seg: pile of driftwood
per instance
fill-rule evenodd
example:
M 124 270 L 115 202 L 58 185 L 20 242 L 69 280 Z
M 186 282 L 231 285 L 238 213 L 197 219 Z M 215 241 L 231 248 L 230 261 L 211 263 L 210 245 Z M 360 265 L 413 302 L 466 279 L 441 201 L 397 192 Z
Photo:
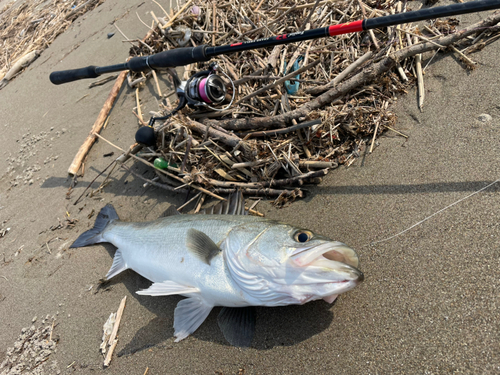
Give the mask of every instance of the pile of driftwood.
M 406 136 L 394 129 L 395 117 L 389 106 L 407 86 L 416 82 L 419 88 L 419 106 L 422 111 L 424 101 L 422 53 L 430 51 L 427 66 L 439 51 L 450 51 L 457 54 L 467 68 L 474 68 L 476 64 L 468 55 L 498 38 L 500 16 L 498 11 L 476 24 L 460 30 L 456 19 L 441 20 L 396 26 L 385 29 L 326 38 L 221 56 L 214 59 L 235 84 L 234 104 L 223 112 L 186 109 L 166 121 L 154 124 L 157 137 L 156 147 L 140 150 L 134 158 L 153 167 L 154 160 L 161 159 L 164 167 L 154 168 L 158 176 L 146 182 L 174 192 L 195 188 L 199 193 L 187 203 L 198 199 L 198 210 L 206 195 L 216 196 L 239 189 L 248 196 L 275 196 L 277 205 L 304 195 L 301 185 L 320 182 L 330 169 L 342 164 L 349 166 L 359 157 L 371 152 L 381 132 L 390 131 Z M 157 9 L 150 12 L 151 24 L 142 21 L 150 30 L 145 40 L 132 41 L 131 56 L 148 55 L 183 46 L 196 46 L 201 44 L 222 45 L 368 18 L 415 10 L 421 4 L 403 2 L 395 0 L 379 1 L 372 0 L 324 1 L 291 0 L 238 2 L 231 0 L 210 3 L 198 0 L 189 0 L 179 9 L 168 12 L 155 0 Z M 137 107 L 133 109 L 141 127 L 146 125 L 140 102 L 140 84 L 151 77 L 156 81 L 159 109 L 149 115 L 162 116 L 176 107 L 161 94 L 156 73 L 128 75 L 129 85 L 136 86 Z M 185 79 L 195 72 L 208 68 L 206 63 L 186 67 Z M 140 148 L 131 148 L 126 155 L 134 154 Z
M 0 89 L 4 87 L 16 74 L 38 57 L 40 53 L 52 43 L 58 35 L 65 31 L 77 17 L 101 4 L 105 0 L 81 0 L 77 1 L 57 0 L 49 1 L 39 0 L 37 1 L 13 1 L 6 5 L 0 11 Z

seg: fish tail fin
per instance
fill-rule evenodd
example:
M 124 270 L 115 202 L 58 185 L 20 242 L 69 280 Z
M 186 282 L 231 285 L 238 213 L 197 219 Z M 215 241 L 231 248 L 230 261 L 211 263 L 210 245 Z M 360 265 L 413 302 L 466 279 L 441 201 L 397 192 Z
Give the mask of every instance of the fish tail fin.
M 109 223 L 116 220 L 119 220 L 118 214 L 116 212 L 115 208 L 110 204 L 109 204 L 102 208 L 97 217 L 93 228 L 81 234 L 70 247 L 71 248 L 83 247 L 86 246 L 101 242 L 102 240 L 102 234 Z

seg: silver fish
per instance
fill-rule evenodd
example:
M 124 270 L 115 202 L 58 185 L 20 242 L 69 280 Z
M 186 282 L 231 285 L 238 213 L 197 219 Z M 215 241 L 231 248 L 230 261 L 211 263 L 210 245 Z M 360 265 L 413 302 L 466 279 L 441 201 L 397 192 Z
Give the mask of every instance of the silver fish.
M 126 269 L 131 269 L 153 282 L 150 288 L 136 292 L 141 295 L 162 296 L 178 294 L 187 297 L 179 302 L 174 313 L 174 334 L 177 342 L 192 334 L 203 322 L 214 306 L 224 306 L 218 317 L 218 323 L 225 337 L 232 345 L 245 347 L 251 344 L 255 327 L 254 305 L 271 307 L 306 303 L 320 298 L 332 303 L 339 294 L 351 290 L 364 279 L 363 273 L 358 270 L 358 258 L 355 252 L 343 243 L 334 241 L 306 230 L 268 219 L 246 215 L 240 194 L 225 204 L 220 204 L 214 212 L 197 215 L 179 215 L 160 218 L 154 221 L 137 223 L 121 222 L 112 204 L 105 206 L 100 212 L 92 229 L 80 235 L 71 247 L 80 247 L 107 241 L 117 247 L 112 266 L 106 277 L 110 279 Z

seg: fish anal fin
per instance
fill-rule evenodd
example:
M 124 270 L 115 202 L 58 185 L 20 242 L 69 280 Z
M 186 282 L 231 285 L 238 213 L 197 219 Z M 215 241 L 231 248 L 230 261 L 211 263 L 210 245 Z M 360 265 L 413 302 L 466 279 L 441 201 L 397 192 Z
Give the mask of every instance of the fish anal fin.
M 220 248 L 204 233 L 195 229 L 190 228 L 187 233 L 186 245 L 189 250 L 202 261 L 209 265 L 212 259 L 221 252 Z
M 194 293 L 200 293 L 199 289 L 194 287 L 183 285 L 169 280 L 162 282 L 154 283 L 147 289 L 135 292 L 140 295 L 161 296 L 173 295 L 180 294 L 182 295 Z
M 213 306 L 207 304 L 202 298 L 196 296 L 181 300 L 178 304 L 174 312 L 174 335 L 176 338 L 175 342 L 179 342 L 194 332 L 205 321 L 213 307 Z
M 327 302 L 328 303 L 332 304 L 336 299 L 338 296 L 338 294 L 333 294 L 335 295 L 326 296 L 328 297 L 323 297 L 323 300 Z
M 117 249 L 114 256 L 112 265 L 106 276 L 106 279 L 110 279 L 115 276 L 129 268 L 128 267 L 124 260 L 121 252 L 120 249 Z
M 218 324 L 225 338 L 231 345 L 239 347 L 249 347 L 253 338 L 255 330 L 256 320 L 255 307 L 252 306 L 248 307 L 237 308 L 227 307 L 223 307 L 218 316 Z

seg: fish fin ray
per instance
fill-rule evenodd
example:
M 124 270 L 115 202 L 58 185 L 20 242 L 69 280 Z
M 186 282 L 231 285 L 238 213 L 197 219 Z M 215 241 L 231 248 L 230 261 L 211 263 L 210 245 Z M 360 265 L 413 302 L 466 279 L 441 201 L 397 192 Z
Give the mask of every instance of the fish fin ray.
M 183 215 L 172 205 L 171 205 L 159 216 L 162 217 L 167 217 L 172 216 Z
M 225 338 L 231 345 L 239 347 L 248 347 L 250 346 L 255 333 L 256 315 L 255 307 L 251 306 L 241 308 L 223 307 L 218 316 L 218 324 Z
M 93 228 L 81 234 L 73 243 L 69 248 L 74 248 L 86 246 L 101 242 L 102 242 L 102 234 L 109 223 L 116 220 L 120 220 L 114 208 L 110 203 L 100 210 L 95 222 Z
M 204 233 L 192 228 L 188 230 L 187 235 L 186 244 L 188 249 L 202 261 L 209 265 L 212 259 L 221 252 L 220 248 Z
M 247 215 L 249 211 L 245 209 L 244 199 L 241 191 L 237 191 L 229 196 L 227 201 L 222 201 L 211 207 L 200 212 L 201 214 L 208 215 L 216 214 L 217 215 Z
M 176 337 L 175 342 L 179 342 L 194 332 L 205 321 L 213 307 L 209 305 L 200 297 L 192 297 L 181 300 L 178 304 L 174 312 L 174 336 Z
M 188 286 L 180 284 L 170 280 L 166 280 L 166 281 L 154 283 L 147 289 L 142 290 L 135 292 L 140 295 L 161 296 L 180 294 L 198 293 L 201 291 L 197 288 Z
M 128 269 L 128 267 L 125 262 L 123 258 L 122 253 L 119 248 L 117 249 L 114 256 L 112 265 L 106 276 L 108 280 L 122 272 Z

